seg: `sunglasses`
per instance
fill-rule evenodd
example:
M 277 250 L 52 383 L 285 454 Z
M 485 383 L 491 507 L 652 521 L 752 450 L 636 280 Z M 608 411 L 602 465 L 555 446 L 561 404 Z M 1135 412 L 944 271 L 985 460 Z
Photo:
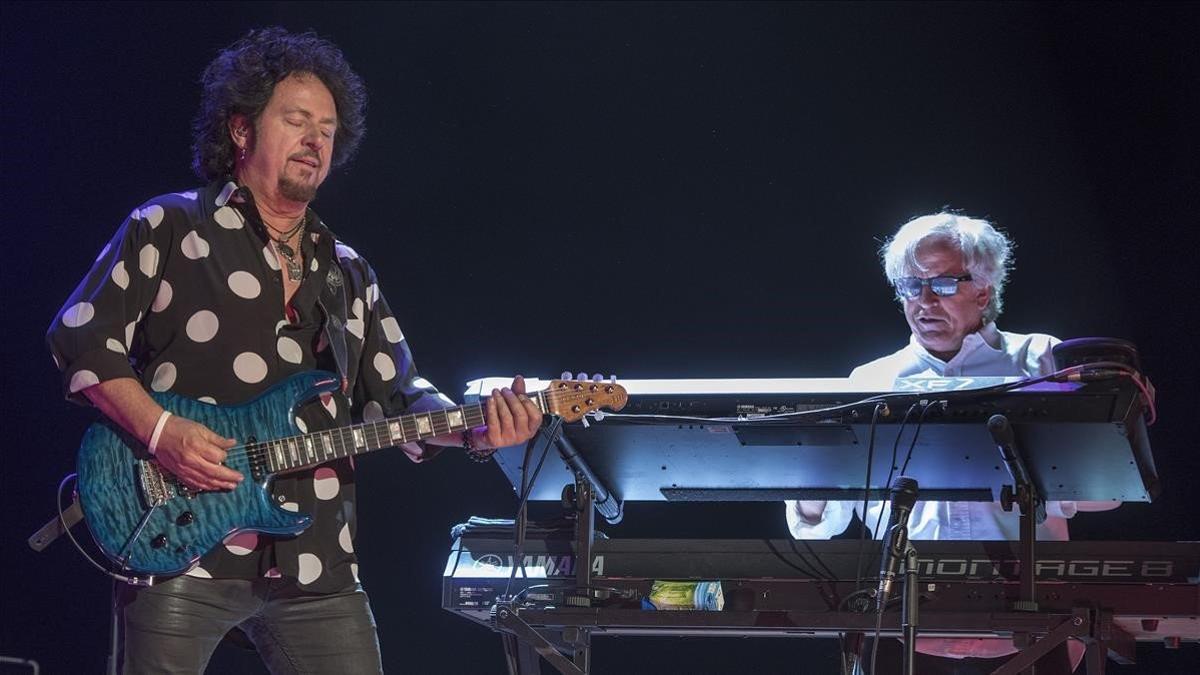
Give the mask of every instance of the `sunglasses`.
M 902 277 L 895 280 L 894 285 L 897 293 L 902 297 L 908 299 L 915 299 L 921 295 L 923 286 L 929 286 L 932 292 L 937 295 L 943 297 L 953 296 L 957 293 L 959 282 L 972 281 L 972 274 L 965 274 L 960 276 L 942 276 L 926 279 L 915 277 Z

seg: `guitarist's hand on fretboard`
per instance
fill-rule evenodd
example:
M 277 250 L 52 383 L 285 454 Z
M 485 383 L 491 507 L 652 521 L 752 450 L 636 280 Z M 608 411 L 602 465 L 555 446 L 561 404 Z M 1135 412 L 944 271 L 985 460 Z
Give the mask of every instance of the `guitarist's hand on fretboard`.
M 511 386 L 501 389 L 493 389 L 485 405 L 485 415 L 486 425 L 469 430 L 470 438 L 468 450 L 477 456 L 486 457 L 499 448 L 523 443 L 536 434 L 542 422 L 542 412 L 534 402 L 527 396 L 524 378 L 518 374 L 514 379 Z M 462 446 L 464 438 L 459 434 L 450 434 L 429 439 L 430 443 L 447 446 Z
M 155 457 L 160 465 L 192 488 L 203 490 L 233 490 L 244 478 L 241 473 L 222 465 L 226 458 L 227 450 L 236 445 L 236 440 L 224 438 L 200 423 L 178 416 L 173 415 L 167 418 L 157 446 Z
M 492 450 L 518 444 L 526 441 L 536 434 L 542 423 L 542 414 L 538 407 L 527 397 L 524 378 L 517 374 L 510 388 L 493 389 L 487 403 L 486 411 L 487 427 L 473 430 L 476 450 Z

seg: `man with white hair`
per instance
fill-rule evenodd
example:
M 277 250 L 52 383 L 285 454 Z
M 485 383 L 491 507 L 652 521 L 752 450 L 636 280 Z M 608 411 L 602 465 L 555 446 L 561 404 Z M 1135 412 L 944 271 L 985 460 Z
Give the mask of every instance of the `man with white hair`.
M 1003 306 L 1002 293 L 1011 263 L 1011 242 L 987 221 L 945 212 L 915 218 L 902 226 L 881 250 L 884 268 L 912 332 L 908 345 L 896 352 L 857 367 L 849 378 L 869 391 L 890 390 L 896 377 L 1012 376 L 1037 377 L 1055 371 L 1051 350 L 1060 340 L 1044 333 L 1020 334 L 1001 331 L 994 324 Z M 998 503 L 918 501 L 909 518 L 909 536 L 917 540 L 1019 540 L 1019 513 L 1004 511 Z M 919 658 L 918 673 L 987 673 L 1015 650 L 1010 640 L 918 640 L 917 651 L 957 660 Z M 791 534 L 798 539 L 825 539 L 844 532 L 861 506 L 860 501 L 787 501 L 786 514 Z M 1106 502 L 1048 502 L 1046 521 L 1037 527 L 1038 540 L 1061 541 L 1068 540 L 1067 520 L 1079 510 L 1108 510 L 1118 504 Z M 872 500 L 862 521 L 870 528 L 888 520 L 889 504 Z M 1071 671 L 1064 650 L 1039 662 L 1038 674 Z M 880 672 L 899 658 L 898 642 L 880 642 Z M 879 527 L 872 534 L 881 539 L 886 528 Z M 1057 668 L 1044 661 L 1056 657 Z

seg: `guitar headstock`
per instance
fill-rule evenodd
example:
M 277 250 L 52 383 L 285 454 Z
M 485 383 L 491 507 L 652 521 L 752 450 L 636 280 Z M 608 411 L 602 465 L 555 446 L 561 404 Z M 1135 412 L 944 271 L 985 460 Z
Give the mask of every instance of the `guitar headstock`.
M 567 422 L 579 421 L 588 413 L 603 409 L 619 412 L 628 402 L 628 394 L 624 387 L 612 381 L 607 382 L 586 380 L 555 379 L 550 381 L 544 393 L 546 412 L 561 417 Z

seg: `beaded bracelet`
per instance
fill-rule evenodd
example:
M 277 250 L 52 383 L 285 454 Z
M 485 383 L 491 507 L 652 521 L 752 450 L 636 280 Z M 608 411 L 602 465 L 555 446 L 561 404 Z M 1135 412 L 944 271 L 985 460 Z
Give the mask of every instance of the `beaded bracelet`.
M 475 446 L 472 429 L 467 429 L 462 432 L 462 443 L 468 457 L 474 461 L 484 463 L 490 460 L 493 452 L 479 449 Z

